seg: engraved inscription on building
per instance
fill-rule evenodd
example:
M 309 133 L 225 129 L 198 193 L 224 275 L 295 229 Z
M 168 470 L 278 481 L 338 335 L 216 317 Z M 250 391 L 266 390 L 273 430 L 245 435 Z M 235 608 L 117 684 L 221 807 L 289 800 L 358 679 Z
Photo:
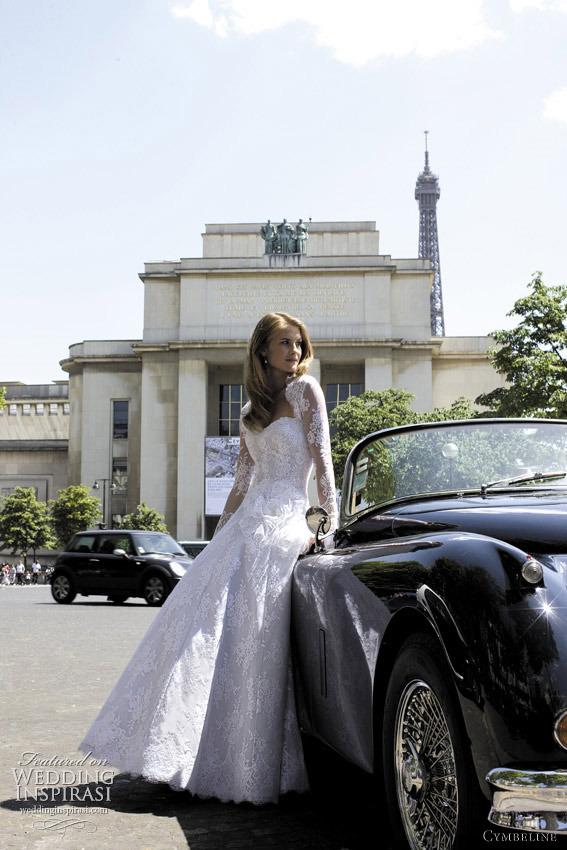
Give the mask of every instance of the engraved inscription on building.
M 359 319 L 354 313 L 360 305 L 360 300 L 357 296 L 358 285 L 355 281 L 341 280 L 298 280 L 291 282 L 287 279 L 281 289 L 271 281 L 258 281 L 224 282 L 215 284 L 215 304 L 218 320 L 242 320 L 255 319 L 270 311 L 283 311 L 309 319 Z

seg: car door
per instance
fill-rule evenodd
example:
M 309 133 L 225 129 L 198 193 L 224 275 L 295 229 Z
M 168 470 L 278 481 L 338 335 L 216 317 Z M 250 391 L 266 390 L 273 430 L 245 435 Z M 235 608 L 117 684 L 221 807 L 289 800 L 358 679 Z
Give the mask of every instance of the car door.
M 295 568 L 293 605 L 294 653 L 297 663 L 296 671 L 305 700 L 300 709 L 300 720 L 305 728 L 351 761 L 368 771 L 373 770 L 372 711 L 375 667 L 382 635 L 390 618 L 387 608 L 355 575 L 356 567 L 372 555 L 372 550 L 360 552 L 353 548 L 345 551 L 336 550 L 299 560 Z
M 77 536 L 62 557 L 61 562 L 71 573 L 78 593 L 89 593 L 96 586 L 99 568 L 98 561 L 93 554 L 96 547 L 96 534 L 83 534 Z
M 97 549 L 94 557 L 98 560 L 97 587 L 102 594 L 124 593 L 133 594 L 136 589 L 136 576 L 139 569 L 139 561 L 136 561 L 131 536 L 126 532 L 120 535 L 114 534 L 99 534 Z M 116 548 L 124 551 L 127 555 L 114 555 Z

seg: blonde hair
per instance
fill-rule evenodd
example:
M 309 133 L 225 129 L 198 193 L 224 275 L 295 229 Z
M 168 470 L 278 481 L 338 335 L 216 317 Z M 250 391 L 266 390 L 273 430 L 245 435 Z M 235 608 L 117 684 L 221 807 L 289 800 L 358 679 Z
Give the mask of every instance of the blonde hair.
M 244 424 L 251 430 L 261 430 L 270 423 L 273 409 L 273 397 L 269 384 L 265 357 L 261 352 L 268 344 L 274 334 L 288 326 L 292 326 L 300 330 L 302 352 L 298 365 L 290 377 L 295 378 L 305 374 L 314 356 L 307 329 L 302 321 L 282 312 L 267 313 L 257 324 L 249 340 L 244 370 L 244 384 L 251 408 L 243 417 Z

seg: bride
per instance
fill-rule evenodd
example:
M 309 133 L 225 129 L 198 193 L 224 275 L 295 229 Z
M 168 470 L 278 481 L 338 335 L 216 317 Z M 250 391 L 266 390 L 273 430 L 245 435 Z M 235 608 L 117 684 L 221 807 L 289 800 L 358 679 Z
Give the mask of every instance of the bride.
M 319 384 L 305 373 L 314 354 L 303 322 L 284 313 L 269 313 L 260 320 L 249 341 L 245 369 L 245 385 L 249 399 L 242 411 L 240 429 L 241 444 L 234 485 L 212 541 L 195 560 L 162 607 L 79 747 L 123 770 L 206 798 L 260 804 L 277 801 L 280 793 L 309 790 L 295 708 L 290 656 L 290 618 L 292 573 L 297 556 L 309 548 L 313 539 L 305 521 L 308 479 L 315 465 L 319 502 L 329 512 L 334 528 L 337 515 L 326 406 Z

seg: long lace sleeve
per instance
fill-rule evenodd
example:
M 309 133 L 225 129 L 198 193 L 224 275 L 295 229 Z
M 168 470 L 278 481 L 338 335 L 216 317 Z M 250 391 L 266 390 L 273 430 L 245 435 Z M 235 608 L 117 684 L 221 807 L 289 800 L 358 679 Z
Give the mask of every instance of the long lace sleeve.
M 241 419 L 240 428 L 240 449 L 237 464 L 234 483 L 226 502 L 224 510 L 214 532 L 215 535 L 226 523 L 236 511 L 242 502 L 247 492 L 254 474 L 254 462 L 246 445 L 245 432 Z
M 331 457 L 330 436 L 325 400 L 320 385 L 314 380 L 305 380 L 301 407 L 302 419 L 311 455 L 314 463 L 319 504 L 328 512 L 331 522 L 331 530 L 335 530 L 338 525 L 338 515 L 334 474 Z

